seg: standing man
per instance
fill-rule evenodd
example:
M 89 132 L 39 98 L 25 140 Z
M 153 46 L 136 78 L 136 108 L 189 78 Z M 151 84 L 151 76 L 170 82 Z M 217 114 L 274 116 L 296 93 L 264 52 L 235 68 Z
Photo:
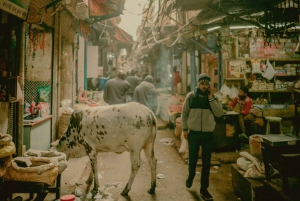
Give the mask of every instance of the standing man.
M 249 96 L 248 98 L 248 90 L 249 90 L 247 86 L 246 86 L 239 88 L 238 96 L 234 98 L 232 102 L 229 106 L 229 109 L 233 110 L 239 113 L 239 123 L 240 129 L 242 133 L 238 136 L 241 140 L 246 139 L 248 139 L 248 136 L 246 134 L 245 125 L 245 121 L 252 122 L 256 119 L 256 113 L 253 105 L 252 100 Z
M 154 85 L 153 84 L 153 78 L 151 75 L 147 75 L 149 76 L 146 76 L 143 82 L 141 82 L 141 84 L 137 86 L 134 92 L 133 101 L 140 103 L 146 106 L 151 109 L 154 113 L 155 115 L 158 106 L 157 93 Z
M 125 79 L 125 73 L 123 70 L 119 70 L 116 77 L 112 79 L 108 80 L 104 88 L 103 97 L 105 102 L 109 104 L 109 105 L 126 103 L 126 92 L 128 91 L 130 84 Z
M 189 151 L 189 173 L 188 177 L 186 181 L 186 187 L 189 188 L 192 186 L 194 178 L 196 173 L 196 169 L 198 157 L 199 147 L 202 146 L 202 167 L 200 185 L 200 195 L 203 200 L 213 200 L 212 195 L 208 192 L 209 182 L 209 178 L 211 162 L 211 154 L 213 150 L 213 131 L 216 125 L 214 117 L 221 117 L 223 113 L 222 105 L 213 94 L 216 92 L 216 89 L 210 87 L 210 83 L 211 79 L 209 75 L 203 73 L 198 76 L 198 85 L 193 91 L 188 93 L 184 102 L 182 112 L 182 128 L 184 136 L 188 141 Z
M 131 69 L 130 75 L 125 79 L 129 82 L 130 86 L 130 87 L 127 92 L 127 102 L 131 102 L 133 100 L 133 96 L 135 88 L 140 84 L 140 79 L 136 76 L 137 72 L 138 71 L 132 70 Z

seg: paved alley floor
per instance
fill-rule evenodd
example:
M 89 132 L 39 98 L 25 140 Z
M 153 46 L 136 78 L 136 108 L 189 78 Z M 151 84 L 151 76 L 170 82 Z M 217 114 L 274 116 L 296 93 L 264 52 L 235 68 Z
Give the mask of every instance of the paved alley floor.
M 97 195 L 94 199 L 89 199 L 92 186 L 87 186 L 85 183 L 88 177 L 90 170 L 89 162 L 87 157 L 77 158 L 73 158 L 69 160 L 67 169 L 62 173 L 61 190 L 61 195 L 73 194 L 76 187 L 76 183 L 81 185 L 78 187 L 83 194 L 82 200 L 91 201 L 89 200 L 102 201 L 194 201 L 201 200 L 199 192 L 200 186 L 200 167 L 197 168 L 197 174 L 193 185 L 189 190 L 185 186 L 185 182 L 188 173 L 188 169 L 187 165 L 178 152 L 173 143 L 179 140 L 174 137 L 174 130 L 164 129 L 158 131 L 155 147 L 155 153 L 157 160 L 157 174 L 164 174 L 164 179 L 157 179 L 156 195 L 151 195 L 146 192 L 150 187 L 150 168 L 142 150 L 141 155 L 141 165 L 128 196 L 121 196 L 120 193 L 126 185 L 130 175 L 131 166 L 128 151 L 121 154 L 109 153 L 98 153 L 98 171 L 101 195 Z M 233 190 L 231 182 L 231 178 L 230 163 L 235 163 L 238 156 L 238 152 L 230 152 L 214 153 L 212 157 L 221 161 L 220 167 L 216 168 L 212 167 L 211 172 L 210 185 L 209 190 L 215 201 L 236 201 L 238 197 Z M 55 193 L 49 193 L 46 198 L 45 201 L 55 200 Z M 28 200 L 29 195 L 21 194 L 24 200 Z M 163 139 L 169 139 L 168 143 Z

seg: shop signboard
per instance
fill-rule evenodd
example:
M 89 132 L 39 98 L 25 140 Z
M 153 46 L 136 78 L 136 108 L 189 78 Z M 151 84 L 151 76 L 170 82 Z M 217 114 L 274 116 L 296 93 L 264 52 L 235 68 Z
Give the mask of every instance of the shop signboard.
M 31 0 L 1 0 L 0 6 L 0 10 L 1 9 L 18 17 L 25 20 L 26 19 L 28 10 L 30 3 Z

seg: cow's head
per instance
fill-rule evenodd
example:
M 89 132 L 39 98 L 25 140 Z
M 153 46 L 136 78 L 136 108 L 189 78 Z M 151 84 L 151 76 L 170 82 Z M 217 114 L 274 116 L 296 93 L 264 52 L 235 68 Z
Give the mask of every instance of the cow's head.
M 82 112 L 76 112 L 74 111 L 71 116 L 70 120 L 70 124 L 65 132 L 62 136 L 57 145 L 53 147 L 57 151 L 65 153 L 68 159 L 71 157 L 77 158 L 80 157 L 87 155 L 85 149 L 79 142 L 84 139 L 81 138 L 83 137 L 78 134 L 80 133 L 82 126 Z

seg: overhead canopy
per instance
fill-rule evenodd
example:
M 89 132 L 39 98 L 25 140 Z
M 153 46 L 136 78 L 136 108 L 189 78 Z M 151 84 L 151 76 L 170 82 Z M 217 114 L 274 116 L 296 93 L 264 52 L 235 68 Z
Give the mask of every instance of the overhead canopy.
M 94 18 L 94 20 L 103 20 L 118 16 L 123 12 L 124 8 L 125 0 L 89 0 L 89 16 L 90 18 Z
M 133 43 L 133 37 L 125 31 L 119 27 L 118 26 L 114 26 L 114 33 L 113 35 L 114 39 L 115 39 L 120 42 L 126 44 L 132 45 Z

